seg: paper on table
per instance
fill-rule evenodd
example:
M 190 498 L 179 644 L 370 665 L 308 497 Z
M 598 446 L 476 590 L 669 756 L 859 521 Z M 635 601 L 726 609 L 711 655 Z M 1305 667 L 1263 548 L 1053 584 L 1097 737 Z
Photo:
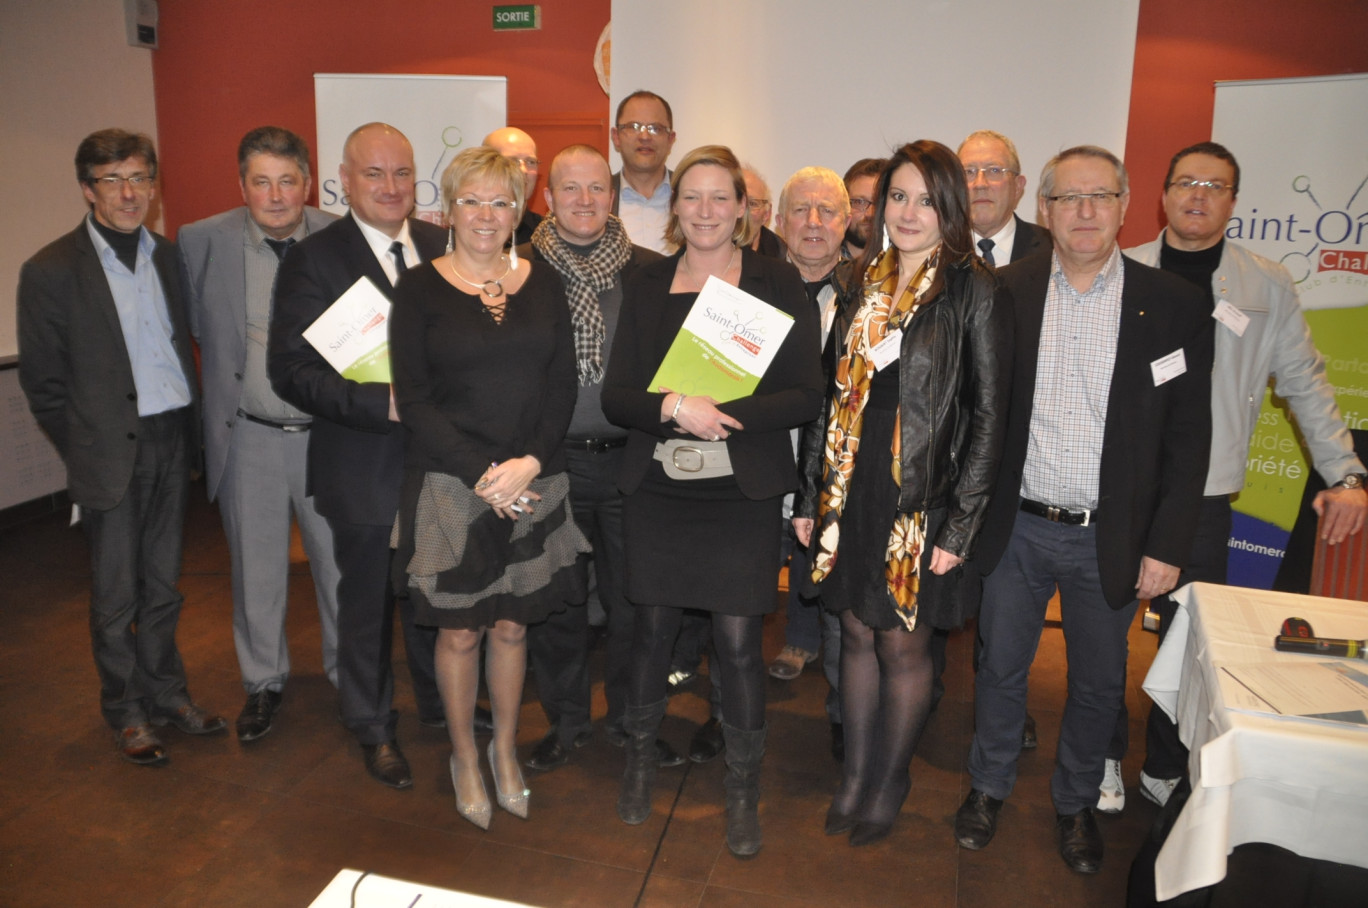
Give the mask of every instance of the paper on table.
M 354 381 L 390 383 L 391 375 L 388 346 L 388 322 L 391 302 L 368 277 L 362 276 L 304 331 L 303 335 L 344 378 Z
M 1287 663 L 1223 666 L 1222 670 L 1263 703 L 1265 708 L 1242 704 L 1240 708 L 1286 716 L 1297 716 L 1368 725 L 1368 675 L 1364 668 L 1342 660 L 1303 664 Z
M 792 317 L 760 299 L 710 275 L 648 387 L 651 392 L 663 387 L 687 395 L 709 396 L 719 403 L 750 395 L 755 389 L 793 324 Z

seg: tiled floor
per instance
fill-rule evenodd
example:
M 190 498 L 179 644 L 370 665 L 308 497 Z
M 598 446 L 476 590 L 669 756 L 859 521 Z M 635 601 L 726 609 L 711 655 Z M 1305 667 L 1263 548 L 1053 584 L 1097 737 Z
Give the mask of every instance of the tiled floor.
M 266 738 L 245 747 L 229 736 L 197 741 L 169 730 L 170 766 L 155 770 L 120 762 L 99 715 L 87 627 L 88 570 L 84 539 L 58 515 L 0 533 L 0 881 L 2 906 L 305 906 L 344 866 L 542 906 L 1020 906 L 1118 906 L 1124 903 L 1127 871 L 1157 811 L 1133 792 L 1124 815 L 1100 820 L 1108 851 L 1102 873 L 1088 878 L 1071 873 L 1055 854 L 1048 784 L 1065 681 L 1060 631 L 1047 627 L 1032 677 L 1030 704 L 1040 726 L 1040 748 L 1023 756 L 1017 792 L 1003 809 L 997 839 L 982 853 L 960 850 L 950 834 L 953 814 L 968 788 L 963 766 L 970 739 L 972 685 L 967 634 L 952 636 L 946 698 L 929 724 L 912 767 L 913 789 L 892 835 L 881 844 L 858 850 L 822 834 L 822 821 L 837 780 L 822 704 L 826 683 L 813 667 L 792 683 L 768 681 L 770 734 L 762 781 L 765 848 L 753 861 L 737 861 L 724 848 L 721 762 L 660 771 L 652 819 L 637 828 L 621 824 L 613 810 L 623 757 L 599 733 L 571 764 L 547 775 L 529 777 L 533 812 L 526 823 L 498 810 L 487 834 L 458 818 L 453 805 L 444 732 L 418 726 L 405 671 L 397 681 L 401 742 L 413 765 L 416 785 L 404 793 L 388 790 L 366 777 L 358 748 L 336 720 L 336 696 L 322 675 L 310 577 L 296 545 L 289 625 L 295 669 L 277 725 Z M 196 699 L 232 718 L 243 703 L 231 638 L 228 563 L 216 512 L 196 485 L 187 535 L 180 642 Z M 663 734 L 681 749 L 707 710 L 704 682 L 673 699 Z M 1138 687 L 1156 644 L 1136 627 L 1131 636 L 1130 704 L 1137 743 L 1145 701 Z M 529 681 L 519 738 L 525 753 L 546 730 Z M 782 646 L 782 616 L 767 619 L 766 657 Z M 1136 746 L 1124 770 L 1133 785 L 1142 755 Z

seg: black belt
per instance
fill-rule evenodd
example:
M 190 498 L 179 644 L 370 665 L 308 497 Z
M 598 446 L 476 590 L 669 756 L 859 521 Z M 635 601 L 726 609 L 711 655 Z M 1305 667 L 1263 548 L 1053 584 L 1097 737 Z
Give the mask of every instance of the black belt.
M 1026 499 L 1022 499 L 1020 509 L 1030 514 L 1041 517 L 1051 521 L 1069 525 L 1088 526 L 1096 522 L 1099 509 L 1071 509 L 1052 506 Z
M 594 453 L 603 453 L 610 450 L 625 447 L 627 440 L 627 436 L 619 436 L 607 438 L 565 439 L 562 444 L 566 449 L 579 452 Z
M 309 431 L 311 423 L 307 422 L 285 423 L 274 421 L 255 416 L 239 408 L 237 415 L 252 422 L 291 433 L 297 433 Z

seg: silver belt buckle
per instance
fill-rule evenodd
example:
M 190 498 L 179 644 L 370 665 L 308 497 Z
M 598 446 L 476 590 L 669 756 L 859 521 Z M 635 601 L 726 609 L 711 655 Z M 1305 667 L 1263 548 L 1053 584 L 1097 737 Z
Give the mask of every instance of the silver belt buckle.
M 678 446 L 672 453 L 672 462 L 675 468 L 683 472 L 701 472 L 704 467 L 704 458 L 703 453 L 699 448 L 691 446 Z
M 1046 506 L 1047 514 L 1047 519 L 1053 522 L 1059 522 L 1061 518 L 1061 511 L 1062 509 L 1056 506 Z

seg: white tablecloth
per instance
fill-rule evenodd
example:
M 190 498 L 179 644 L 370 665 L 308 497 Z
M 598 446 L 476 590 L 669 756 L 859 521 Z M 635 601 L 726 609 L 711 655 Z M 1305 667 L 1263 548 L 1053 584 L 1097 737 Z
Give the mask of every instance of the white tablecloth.
M 1180 607 L 1145 680 L 1143 689 L 1176 721 L 1182 741 L 1191 749 L 1189 767 L 1193 791 L 1156 861 L 1156 895 L 1161 901 L 1224 879 L 1227 854 L 1240 843 L 1261 842 L 1283 847 L 1300 855 L 1368 868 L 1368 728 L 1315 720 L 1255 714 L 1234 709 L 1246 694 L 1221 666 L 1289 661 L 1301 663 L 1318 657 L 1277 652 L 1272 645 L 1285 617 L 1305 617 L 1320 637 L 1368 639 L 1368 604 L 1208 584 L 1191 584 L 1174 593 Z

